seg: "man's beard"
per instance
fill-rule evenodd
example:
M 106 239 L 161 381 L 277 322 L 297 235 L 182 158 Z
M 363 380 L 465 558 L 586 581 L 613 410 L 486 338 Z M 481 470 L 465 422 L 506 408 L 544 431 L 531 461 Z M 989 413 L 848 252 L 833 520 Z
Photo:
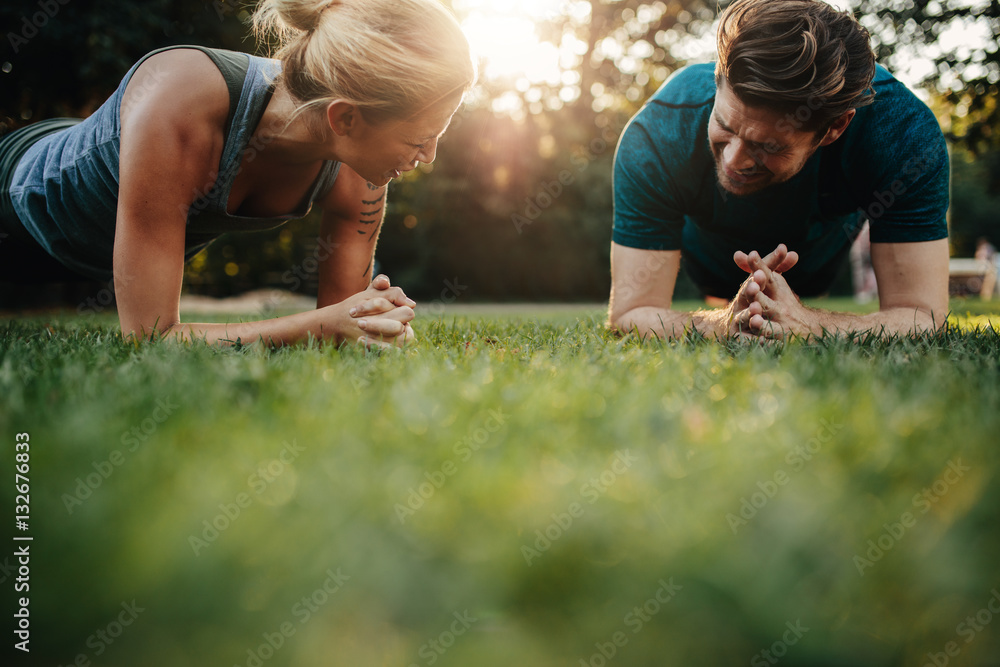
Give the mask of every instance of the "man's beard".
M 726 174 L 725 170 L 717 158 L 715 162 L 717 183 L 727 193 L 739 197 L 752 195 L 775 183 L 774 176 L 772 173 L 762 170 L 755 172 L 756 177 L 746 183 L 735 181 Z
M 717 183 L 726 193 L 739 197 L 752 195 L 772 186 L 787 182 L 799 174 L 811 157 L 815 154 L 815 149 L 795 168 L 782 175 L 778 175 L 760 165 L 750 174 L 744 175 L 751 177 L 751 181 L 744 183 L 731 179 L 722 165 L 721 153 L 710 148 L 715 166 Z

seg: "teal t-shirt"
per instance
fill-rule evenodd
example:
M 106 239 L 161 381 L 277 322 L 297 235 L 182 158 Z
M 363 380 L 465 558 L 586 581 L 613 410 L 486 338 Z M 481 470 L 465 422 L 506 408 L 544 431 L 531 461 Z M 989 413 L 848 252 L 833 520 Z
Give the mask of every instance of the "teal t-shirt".
M 707 293 L 731 298 L 747 275 L 731 260 L 735 250 L 769 252 L 782 242 L 800 254 L 799 265 L 785 274 L 791 287 L 804 296 L 825 291 L 866 218 L 870 221 L 872 243 L 930 241 L 948 237 L 946 217 L 949 200 L 949 165 L 946 145 L 936 118 L 923 102 L 880 66 L 872 86 L 876 92 L 874 104 L 860 108 L 846 131 L 835 143 L 819 148 L 795 177 L 751 195 L 736 197 L 719 186 L 708 138 L 708 124 L 716 95 L 714 64 L 700 64 L 680 69 L 660 88 L 629 123 L 620 139 L 614 163 L 614 242 L 627 247 L 656 250 L 683 250 L 686 268 Z

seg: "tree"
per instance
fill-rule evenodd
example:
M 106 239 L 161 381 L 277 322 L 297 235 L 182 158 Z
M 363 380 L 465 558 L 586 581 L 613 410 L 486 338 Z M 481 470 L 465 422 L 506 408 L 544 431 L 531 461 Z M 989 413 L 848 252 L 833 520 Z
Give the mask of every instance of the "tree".
M 88 116 L 113 92 L 128 69 L 144 54 L 157 48 L 177 44 L 193 44 L 241 50 L 249 45 L 244 41 L 246 30 L 241 21 L 248 15 L 237 0 L 147 0 L 137 3 L 126 0 L 17 0 L 0 5 L 0 102 L 0 131 L 52 116 Z
M 854 0 L 861 21 L 871 32 L 878 59 L 893 68 L 904 69 L 915 56 L 931 60 L 934 66 L 925 72 L 922 85 L 941 94 L 949 115 L 945 127 L 949 140 L 977 154 L 1000 147 L 1000 111 L 997 107 L 998 85 L 1000 81 L 1000 58 L 996 40 L 1000 32 L 1000 0 Z

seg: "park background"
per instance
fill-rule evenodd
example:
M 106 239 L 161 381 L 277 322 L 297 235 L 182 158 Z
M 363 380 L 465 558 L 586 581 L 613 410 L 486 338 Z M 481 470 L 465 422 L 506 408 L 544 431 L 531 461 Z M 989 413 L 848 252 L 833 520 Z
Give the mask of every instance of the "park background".
M 381 269 L 415 298 L 472 301 L 605 301 L 610 287 L 609 258 L 612 212 L 612 161 L 619 132 L 648 97 L 680 66 L 714 58 L 714 21 L 722 4 L 700 0 L 649 2 L 594 0 L 457 0 L 451 3 L 481 59 L 481 79 L 442 140 L 436 161 L 393 182 L 377 255 Z M 57 16 L 35 18 L 36 28 L 24 22 L 41 11 L 38 1 L 21 0 L 0 6 L 0 20 L 7 43 L 0 64 L 0 124 L 12 128 L 53 116 L 87 116 L 103 102 L 134 62 L 153 48 L 187 43 L 267 54 L 270 45 L 256 43 L 245 24 L 253 7 L 238 0 L 51 0 Z M 839 0 L 837 6 L 852 8 L 872 34 L 879 61 L 913 87 L 933 107 L 950 142 L 953 167 L 952 256 L 970 257 L 980 236 L 1000 247 L 1000 116 L 996 107 L 1000 62 L 996 47 L 1000 4 L 986 0 Z M 186 291 L 221 297 L 267 287 L 315 294 L 318 217 L 316 213 L 271 232 L 225 236 L 187 265 Z M 850 277 L 845 269 L 832 292 L 850 294 Z M 680 298 L 697 296 L 683 274 L 677 291 Z
M 258 345 L 178 345 L 123 340 L 105 290 L 86 295 L 100 306 L 0 316 L 0 513 L 13 533 L 15 433 L 30 433 L 30 531 L 30 567 L 31 655 L 11 651 L 18 572 L 11 540 L 0 551 L 1 665 L 316 667 L 320 665 L 635 667 L 760 664 L 875 667 L 996 665 L 1000 650 L 1000 350 L 995 303 L 954 299 L 948 326 L 932 336 L 821 336 L 768 346 L 750 341 L 645 341 L 607 331 L 601 305 L 550 302 L 607 299 L 612 141 L 633 110 L 680 64 L 710 57 L 714 3 L 494 1 L 454 3 L 475 44 L 492 49 L 481 85 L 448 134 L 434 165 L 395 183 L 378 259 L 409 292 L 431 301 L 413 324 L 419 343 L 393 355 L 313 343 L 275 350 Z M 94 110 L 138 56 L 161 45 L 192 42 L 254 51 L 243 22 L 249 10 L 234 2 L 31 0 L 0 5 L 0 25 L 10 50 L 0 57 L 0 114 L 9 125 Z M 857 8 L 891 70 L 929 85 L 926 94 L 951 139 L 955 167 L 952 239 L 955 254 L 968 256 L 979 234 L 996 239 L 998 1 L 865 3 Z M 265 235 L 224 238 L 189 268 L 188 289 L 221 296 L 260 287 L 309 290 L 282 277 L 290 267 L 306 268 L 315 248 L 315 219 Z M 8 36 L 44 6 L 59 9 L 16 52 Z M 474 300 L 546 300 L 545 304 L 475 314 Z M 575 177 L 546 207 L 542 195 L 564 169 Z M 217 315 L 219 322 L 262 315 L 250 308 Z

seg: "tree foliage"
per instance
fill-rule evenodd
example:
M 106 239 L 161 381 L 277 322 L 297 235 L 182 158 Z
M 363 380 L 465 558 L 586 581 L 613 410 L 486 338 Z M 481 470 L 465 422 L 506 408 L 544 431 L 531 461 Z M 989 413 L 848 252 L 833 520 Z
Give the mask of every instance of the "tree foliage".
M 871 31 L 878 59 L 892 68 L 905 69 L 912 58 L 929 59 L 934 66 L 924 73 L 922 84 L 943 95 L 949 118 L 945 128 L 951 141 L 977 153 L 1000 147 L 1000 112 L 996 104 L 1000 79 L 1000 54 L 997 47 L 997 37 L 1000 33 L 1000 0 L 854 0 L 862 22 Z
M 711 59 L 713 22 L 722 4 L 707 1 L 568 0 L 535 24 L 537 36 L 560 50 L 559 72 L 542 78 L 486 76 L 460 112 L 441 145 L 435 163 L 393 183 L 378 255 L 383 270 L 416 297 L 436 299 L 449 283 L 467 286 L 460 298 L 605 300 L 610 282 L 608 256 L 611 231 L 611 169 L 615 143 L 626 122 L 674 70 L 690 61 Z M 268 48 L 254 43 L 245 23 L 252 8 L 234 0 L 147 0 L 141 4 L 117 0 L 22 0 L 0 6 L 0 24 L 5 41 L 0 63 L 0 130 L 51 116 L 90 114 L 114 89 L 130 66 L 147 51 L 167 45 L 189 43 L 262 53 Z M 934 62 L 924 78 L 943 110 L 939 115 L 951 140 L 981 156 L 998 148 L 997 83 L 1000 73 L 995 39 L 1000 21 L 999 0 L 854 0 L 858 15 L 871 32 L 880 61 L 896 72 L 908 68 L 918 55 Z M 306 291 L 315 289 L 315 274 L 305 271 L 316 251 L 316 216 L 269 233 L 233 235 L 219 240 L 189 266 L 185 283 L 192 289 L 220 294 L 267 286 Z M 953 228 L 957 240 L 979 234 L 961 227 L 968 220 L 976 230 L 996 224 L 986 197 L 1000 193 L 1000 170 L 995 159 L 975 168 L 970 185 L 956 188 Z M 993 40 L 955 40 L 963 32 L 992 35 Z

